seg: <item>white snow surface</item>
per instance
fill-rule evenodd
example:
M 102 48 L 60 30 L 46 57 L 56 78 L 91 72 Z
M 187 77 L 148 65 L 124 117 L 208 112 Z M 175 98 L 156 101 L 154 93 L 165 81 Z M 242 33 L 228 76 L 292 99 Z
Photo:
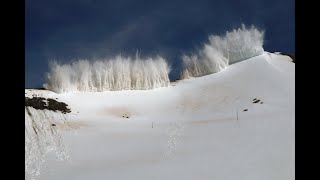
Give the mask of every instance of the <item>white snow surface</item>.
M 149 90 L 131 90 L 96 92 L 79 92 L 59 94 L 45 90 L 26 90 L 26 96 L 36 95 L 48 98 L 55 98 L 68 104 L 72 111 L 65 120 L 71 128 L 65 129 L 62 124 L 57 124 L 61 137 L 61 142 L 68 152 L 68 161 L 57 161 L 54 153 L 50 152 L 44 155 L 43 167 L 36 179 L 51 180 L 65 179 L 72 180 L 82 180 L 105 179 L 117 180 L 128 179 L 141 180 L 146 179 L 161 180 L 165 179 L 204 180 L 291 180 L 295 178 L 295 64 L 286 56 L 264 52 L 263 54 L 231 65 L 220 72 L 201 77 L 178 81 L 167 87 Z M 253 103 L 253 98 L 259 99 L 260 103 Z M 26 173 L 26 179 L 31 179 L 30 175 Z

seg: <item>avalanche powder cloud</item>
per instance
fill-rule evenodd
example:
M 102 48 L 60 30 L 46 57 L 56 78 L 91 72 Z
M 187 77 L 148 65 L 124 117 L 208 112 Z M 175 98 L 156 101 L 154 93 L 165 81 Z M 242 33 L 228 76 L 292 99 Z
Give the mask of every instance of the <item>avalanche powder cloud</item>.
M 137 55 L 135 59 L 131 57 L 124 57 L 120 55 L 110 59 L 81 60 L 68 64 L 59 64 L 56 62 L 50 63 L 50 71 L 47 76 L 47 83 L 43 85 L 47 89 L 59 93 L 79 91 L 100 91 L 133 90 L 143 90 L 152 89 L 160 87 L 167 87 L 170 83 L 169 76 L 170 68 L 166 60 L 159 56 L 155 58 L 140 59 Z M 204 44 L 203 48 L 194 54 L 182 56 L 182 68 L 181 79 L 192 77 L 197 77 L 221 71 L 230 64 L 262 54 L 264 50 L 262 46 L 263 44 L 264 32 L 259 30 L 253 26 L 246 28 L 243 24 L 242 27 L 226 33 L 224 36 L 209 35 L 209 43 Z
M 234 30 L 230 32 L 226 32 L 225 36 L 221 36 L 209 35 L 209 43 L 205 44 L 203 48 L 196 53 L 191 55 L 183 55 L 182 57 L 183 71 L 182 69 L 181 79 L 192 77 L 196 77 L 203 76 L 209 74 L 218 72 L 225 68 L 229 65 L 255 56 L 260 55 L 264 52 L 263 45 L 264 32 L 259 30 L 252 25 L 251 28 L 247 28 L 242 23 L 242 27 Z
M 166 61 L 161 57 L 142 59 L 138 58 L 138 56 L 134 59 L 130 57 L 124 57 L 120 55 L 111 59 L 105 59 L 93 61 L 85 60 L 81 60 L 68 64 L 59 64 L 56 62 L 50 63 L 50 72 L 47 77 L 48 83 L 43 85 L 47 89 L 58 93 L 80 91 L 95 91 L 122 90 L 143 90 L 169 86 L 170 81 L 169 76 L 170 68 Z

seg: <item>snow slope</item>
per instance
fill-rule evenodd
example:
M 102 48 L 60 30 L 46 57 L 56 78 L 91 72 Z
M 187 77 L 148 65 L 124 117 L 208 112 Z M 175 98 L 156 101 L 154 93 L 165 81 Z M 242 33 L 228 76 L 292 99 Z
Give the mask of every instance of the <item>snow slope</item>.
M 229 66 L 221 72 L 201 77 L 174 82 L 170 86 L 151 90 L 131 90 L 99 92 L 80 92 L 59 94 L 44 90 L 25 90 L 28 96 L 34 94 L 48 98 L 57 98 L 70 106 L 72 111 L 66 118 L 70 129 L 64 130 L 63 124 L 57 124 L 56 128 L 60 130 L 63 144 L 68 152 L 68 161 L 56 161 L 54 151 L 44 156 L 44 165 L 37 179 L 55 180 L 60 179 L 77 180 L 100 179 L 181 179 L 192 180 L 196 179 L 251 180 L 263 179 L 282 180 L 294 180 L 295 162 L 295 65 L 288 56 L 278 55 L 265 52 L 263 54 Z M 259 99 L 259 103 L 253 103 L 253 99 Z M 30 175 L 26 173 L 26 179 L 31 179 Z

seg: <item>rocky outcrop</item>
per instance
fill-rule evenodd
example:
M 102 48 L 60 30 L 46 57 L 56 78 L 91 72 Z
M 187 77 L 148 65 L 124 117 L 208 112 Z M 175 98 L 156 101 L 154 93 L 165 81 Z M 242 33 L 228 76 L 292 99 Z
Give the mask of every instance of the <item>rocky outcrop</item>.
M 28 98 L 30 97 L 25 97 L 25 106 L 33 107 L 34 109 L 41 110 L 47 109 L 48 110 L 55 111 L 59 111 L 65 114 L 71 112 L 71 110 L 66 103 L 62 102 L 59 102 L 53 99 L 48 98 L 48 99 L 41 97 L 36 97 Z

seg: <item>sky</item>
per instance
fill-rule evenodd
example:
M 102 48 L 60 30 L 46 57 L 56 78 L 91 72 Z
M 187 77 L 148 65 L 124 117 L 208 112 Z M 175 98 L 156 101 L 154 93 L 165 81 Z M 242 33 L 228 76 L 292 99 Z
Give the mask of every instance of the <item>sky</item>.
M 248 26 L 253 25 L 265 31 L 265 39 L 263 48 L 267 51 L 275 51 L 295 53 L 295 0 L 289 0 L 195 0 L 160 0 L 156 1 L 150 0 L 116 0 L 112 1 L 106 0 L 25 0 L 25 88 L 40 88 L 46 81 L 45 75 L 48 70 L 48 61 L 55 60 L 65 63 L 81 58 L 111 57 L 119 54 L 128 55 L 134 55 L 138 51 L 141 56 L 154 56 L 159 55 L 167 59 L 172 67 L 171 80 L 176 76 L 182 53 L 194 51 L 206 43 L 210 34 L 223 35 L 226 31 L 240 27 L 242 23 Z

